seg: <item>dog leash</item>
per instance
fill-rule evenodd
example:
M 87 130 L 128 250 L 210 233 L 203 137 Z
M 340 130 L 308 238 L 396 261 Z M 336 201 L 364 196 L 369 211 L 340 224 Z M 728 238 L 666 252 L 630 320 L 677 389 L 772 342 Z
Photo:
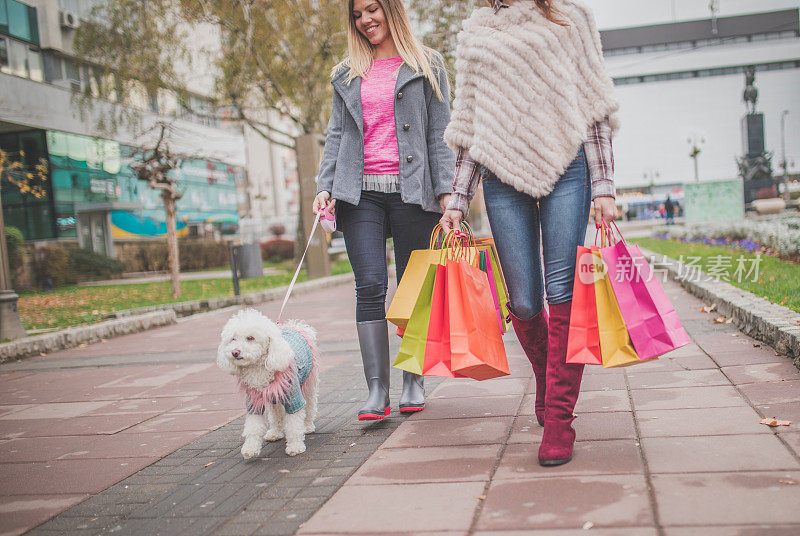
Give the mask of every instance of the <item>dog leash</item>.
M 321 212 L 316 214 L 311 230 L 309 234 L 309 238 L 296 270 L 288 288 L 279 312 L 276 323 L 280 324 L 283 313 L 297 280 L 305 257 L 308 250 L 313 239 L 315 231 L 320 220 Z

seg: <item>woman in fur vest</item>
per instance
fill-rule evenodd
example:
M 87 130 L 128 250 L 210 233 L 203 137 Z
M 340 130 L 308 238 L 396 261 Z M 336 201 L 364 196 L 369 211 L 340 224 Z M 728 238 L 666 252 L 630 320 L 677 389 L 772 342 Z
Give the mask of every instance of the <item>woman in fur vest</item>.
M 343 232 L 346 248 L 355 276 L 357 330 L 369 395 L 358 415 L 359 420 L 379 420 L 389 414 L 389 381 L 390 361 L 385 303 L 387 288 L 386 237 L 393 236 L 397 281 L 401 279 L 412 250 L 427 248 L 432 230 L 437 224 L 450 196 L 455 156 L 443 141 L 443 134 L 450 118 L 448 79 L 441 55 L 421 44 L 411 32 L 411 26 L 401 0 L 348 0 L 348 53 L 344 61 L 335 67 L 332 75 L 333 103 L 313 208 L 315 214 L 323 208 L 336 209 L 337 226 Z M 403 413 L 421 411 L 425 405 L 422 377 L 405 371 L 399 409 Z
M 618 124 L 612 82 L 604 66 L 599 35 L 590 10 L 577 0 L 489 0 L 490 7 L 478 9 L 466 20 L 458 37 L 454 110 L 444 140 L 457 154 L 453 193 L 441 222 L 446 229 L 458 227 L 482 178 L 487 213 L 507 282 L 514 329 L 532 365 L 536 380 L 535 415 L 545 432 L 538 452 L 541 466 L 566 464 L 572 457 L 575 434 L 572 423 L 584 365 L 565 363 L 577 245 L 583 245 L 592 202 L 595 208 L 595 223 L 616 218 L 611 137 Z M 546 295 L 549 312 L 543 307 Z

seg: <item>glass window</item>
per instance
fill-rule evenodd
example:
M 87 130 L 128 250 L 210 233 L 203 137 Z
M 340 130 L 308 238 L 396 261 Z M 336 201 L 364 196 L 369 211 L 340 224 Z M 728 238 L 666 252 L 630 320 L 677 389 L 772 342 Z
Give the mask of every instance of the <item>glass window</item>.
M 9 60 L 8 53 L 8 47 L 7 40 L 0 38 L 0 69 L 7 66 Z
M 36 9 L 21 3 L 16 0 L 7 0 L 8 33 L 13 36 L 33 42 L 38 43 L 38 24 L 36 20 Z
M 7 73 L 19 76 L 26 77 L 28 76 L 27 66 L 27 46 L 21 42 L 10 40 L 8 44 L 8 52 L 9 60 L 7 69 Z
M 27 65 L 30 79 L 36 81 L 40 82 L 44 81 L 43 67 L 41 53 L 28 47 L 27 54 Z
M 9 30 L 8 25 L 8 16 L 6 4 L 5 0 L 0 0 L 0 32 L 4 33 L 8 33 Z
M 62 61 L 60 57 L 52 53 L 43 53 L 42 55 L 44 70 L 44 74 L 46 82 L 53 82 L 63 79 Z

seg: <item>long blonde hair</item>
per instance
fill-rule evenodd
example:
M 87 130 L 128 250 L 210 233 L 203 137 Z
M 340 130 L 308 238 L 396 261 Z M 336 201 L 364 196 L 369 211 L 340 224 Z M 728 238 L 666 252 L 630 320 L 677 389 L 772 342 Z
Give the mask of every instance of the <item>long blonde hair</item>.
M 561 26 L 565 26 L 568 24 L 559 18 L 559 12 L 553 5 L 553 0 L 532 0 L 543 13 L 546 19 Z M 494 2 L 493 0 L 487 0 L 488 6 L 493 6 Z
M 389 30 L 390 37 L 394 40 L 395 45 L 402 60 L 406 64 L 417 73 L 421 73 L 428 80 L 440 101 L 444 99 L 437 75 L 434 69 L 434 59 L 439 55 L 436 51 L 422 44 L 414 35 L 404 6 L 401 0 L 375 0 L 382 8 Z M 370 69 L 374 60 L 374 48 L 367 38 L 358 31 L 353 15 L 354 7 L 354 0 L 348 0 L 348 52 L 346 58 L 333 69 L 332 77 L 345 68 L 350 70 L 345 81 L 348 84 L 357 77 L 363 77 Z

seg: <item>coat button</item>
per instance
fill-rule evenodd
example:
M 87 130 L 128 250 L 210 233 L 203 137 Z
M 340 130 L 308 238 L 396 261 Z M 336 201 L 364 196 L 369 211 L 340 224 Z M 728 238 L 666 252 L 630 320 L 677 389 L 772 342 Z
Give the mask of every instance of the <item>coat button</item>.
M 410 129 L 410 125 L 408 124 L 404 124 L 403 126 L 403 130 L 406 131 L 408 131 Z
M 413 163 L 413 156 L 409 155 L 408 157 L 407 155 L 407 162 L 411 163 L 412 161 Z
M 397 97 L 397 99 L 401 99 L 403 98 L 403 94 L 402 92 L 398 92 Z

